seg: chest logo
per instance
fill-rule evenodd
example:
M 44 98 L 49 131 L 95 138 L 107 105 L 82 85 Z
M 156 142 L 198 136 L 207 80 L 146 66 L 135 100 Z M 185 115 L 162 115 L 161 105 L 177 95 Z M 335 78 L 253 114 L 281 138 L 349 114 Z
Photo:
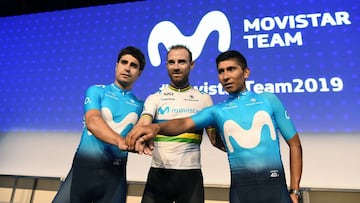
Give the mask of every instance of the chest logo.
M 225 141 L 230 153 L 234 151 L 233 147 L 230 141 L 231 136 L 241 147 L 250 149 L 256 147 L 260 142 L 262 129 L 266 124 L 270 130 L 270 135 L 272 140 L 276 140 L 276 134 L 275 129 L 270 116 L 267 112 L 263 111 L 259 111 L 254 115 L 252 124 L 251 128 L 247 130 L 242 128 L 242 127 L 232 120 L 229 120 L 224 123 L 224 135 Z
M 167 107 L 163 108 L 161 107 L 159 108 L 158 113 L 162 115 L 163 114 L 169 113 L 170 111 L 170 109 L 168 105 Z

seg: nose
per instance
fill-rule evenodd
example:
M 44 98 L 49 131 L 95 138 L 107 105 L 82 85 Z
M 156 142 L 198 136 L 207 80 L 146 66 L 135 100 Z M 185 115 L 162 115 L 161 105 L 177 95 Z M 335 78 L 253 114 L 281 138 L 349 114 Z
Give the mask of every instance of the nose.
M 124 69 L 129 72 L 131 67 L 130 64 L 131 63 L 129 63 L 125 65 Z
M 229 75 L 227 71 L 224 71 L 222 75 L 223 76 L 223 80 L 225 80 L 225 81 L 229 79 Z

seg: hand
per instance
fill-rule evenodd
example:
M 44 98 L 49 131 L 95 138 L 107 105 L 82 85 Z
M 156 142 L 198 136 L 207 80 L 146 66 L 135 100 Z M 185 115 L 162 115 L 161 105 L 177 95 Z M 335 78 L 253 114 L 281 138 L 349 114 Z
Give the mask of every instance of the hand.
M 146 147 L 145 149 L 144 147 L 144 154 L 151 156 L 152 155 L 152 151 L 154 148 L 154 144 L 153 140 L 149 140 L 148 142 L 147 140 Z
M 139 139 L 136 142 L 135 147 L 135 151 L 140 154 L 143 154 L 151 156 L 152 155 L 152 151 L 154 147 L 153 148 L 154 143 L 153 145 L 153 140 L 142 142 L 141 143 Z
M 128 150 L 128 145 L 126 143 L 124 138 L 119 136 L 119 138 L 117 140 L 117 145 L 119 149 L 124 151 Z
M 299 199 L 300 197 L 294 194 L 290 194 L 290 197 L 292 201 L 292 203 L 299 203 Z
M 152 124 L 148 125 L 138 125 L 133 128 L 128 134 L 126 137 L 126 144 L 128 145 L 128 149 L 131 150 L 136 150 L 136 142 L 138 142 L 142 144 L 156 136 L 160 128 L 158 124 Z M 138 144 L 138 146 L 142 146 L 140 145 Z

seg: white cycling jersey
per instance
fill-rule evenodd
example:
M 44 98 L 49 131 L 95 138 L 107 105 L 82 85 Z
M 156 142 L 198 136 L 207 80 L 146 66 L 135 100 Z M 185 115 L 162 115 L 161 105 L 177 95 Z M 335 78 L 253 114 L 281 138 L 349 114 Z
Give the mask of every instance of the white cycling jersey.
M 153 122 L 157 123 L 177 118 L 189 117 L 206 107 L 211 106 L 213 103 L 211 97 L 206 93 L 200 91 L 190 86 L 183 89 L 177 89 L 169 85 L 156 93 L 152 94 L 146 99 L 142 115 L 149 115 L 153 118 Z M 157 135 L 154 140 L 154 149 L 152 155 L 152 167 L 158 168 L 175 169 L 201 169 L 200 158 L 200 145 L 202 138 L 203 131 L 198 131 L 196 132 L 188 132 L 175 136 Z

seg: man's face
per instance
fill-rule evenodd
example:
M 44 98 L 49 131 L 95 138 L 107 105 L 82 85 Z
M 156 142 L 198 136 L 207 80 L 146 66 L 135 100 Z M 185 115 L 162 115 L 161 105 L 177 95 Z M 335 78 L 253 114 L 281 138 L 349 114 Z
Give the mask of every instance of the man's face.
M 218 65 L 218 78 L 223 87 L 227 92 L 231 94 L 238 93 L 246 89 L 245 82 L 245 80 L 249 77 L 250 71 L 247 67 L 243 70 L 236 60 L 232 59 L 231 59 L 220 62 Z
M 168 74 L 171 80 L 171 84 L 176 87 L 180 88 L 185 86 L 188 85 L 188 79 L 190 71 L 193 67 L 194 63 L 190 61 L 189 56 L 188 50 L 181 48 L 177 49 L 170 50 L 170 51 L 167 56 L 167 63 L 166 63 Z
M 122 56 L 116 65 L 116 79 L 115 83 L 116 83 L 121 87 L 125 89 L 131 89 L 133 84 L 137 80 L 141 73 L 140 68 L 140 64 L 138 60 L 130 54 L 127 54 Z

